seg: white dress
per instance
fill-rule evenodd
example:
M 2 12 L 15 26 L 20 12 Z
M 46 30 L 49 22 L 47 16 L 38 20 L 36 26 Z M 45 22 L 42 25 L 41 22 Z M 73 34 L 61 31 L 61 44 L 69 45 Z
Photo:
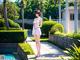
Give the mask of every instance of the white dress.
M 39 26 L 40 24 L 41 21 L 42 23 L 42 18 L 40 17 L 36 18 L 35 18 L 33 22 L 33 26 L 32 35 L 41 35 L 41 30 Z

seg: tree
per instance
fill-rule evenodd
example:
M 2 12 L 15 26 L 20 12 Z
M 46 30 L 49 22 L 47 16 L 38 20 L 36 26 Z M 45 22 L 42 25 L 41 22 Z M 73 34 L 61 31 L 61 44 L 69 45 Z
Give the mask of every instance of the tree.
M 64 0 L 59 0 L 61 1 L 57 0 L 49 0 L 47 9 L 45 15 L 47 18 L 50 14 L 53 19 L 58 19 L 59 17 L 59 13 L 61 13 L 60 10 L 61 9 L 65 8 L 64 7 Z M 60 3 L 61 3 L 61 4 L 60 5 Z
M 61 0 L 58 0 L 59 4 L 59 20 L 61 23 Z
M 34 14 L 36 8 L 39 8 L 43 14 L 43 16 L 48 18 L 49 16 L 50 15 L 51 15 L 53 19 L 58 19 L 59 17 L 59 12 L 58 5 L 59 7 L 58 0 L 55 2 L 55 0 L 27 0 L 26 8 L 24 10 L 25 14 L 24 12 L 24 18 L 34 19 L 33 18 L 35 17 Z M 61 6 L 62 8 L 60 9 L 64 8 L 64 2 L 63 4 L 64 0 L 60 0 L 61 2 Z
M 4 17 L 7 28 L 9 28 L 9 25 L 7 17 L 7 11 L 6 4 L 6 0 L 3 0 L 4 12 Z
M 49 2 L 49 0 L 38 0 L 38 4 L 37 2 L 38 8 L 41 10 L 42 14 L 42 18 L 43 16 L 43 15 L 45 12 L 46 8 L 46 4 L 49 4 L 46 2 Z
M 7 15 L 8 19 L 14 20 L 19 18 L 19 8 L 15 3 L 7 1 L 6 5 L 7 11 Z M 4 16 L 4 15 L 3 12 L 4 14 L 3 9 L 4 9 L 2 4 L 0 4 L 0 13 L 3 18 Z
M 19 1 L 20 0 L 16 1 L 19 2 L 19 5 L 21 9 L 21 13 L 22 21 L 22 27 L 24 30 L 24 8 L 25 8 L 27 4 L 27 0 L 21 0 Z

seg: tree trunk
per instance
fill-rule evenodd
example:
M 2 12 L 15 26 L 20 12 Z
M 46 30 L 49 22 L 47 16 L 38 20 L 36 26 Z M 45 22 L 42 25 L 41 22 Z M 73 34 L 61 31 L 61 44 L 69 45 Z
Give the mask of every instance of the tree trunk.
M 73 32 L 77 33 L 78 31 L 78 9 L 77 4 L 77 0 L 74 0 L 74 29 L 75 31 Z
M 4 14 L 5 24 L 7 27 L 8 29 L 9 27 L 9 25 L 7 17 L 7 11 L 6 4 L 6 0 L 3 1 L 4 10 Z
M 21 11 L 22 15 L 21 13 L 22 17 L 22 27 L 24 30 L 24 8 L 22 8 Z
M 59 3 L 59 20 L 61 24 L 61 1 L 60 0 L 58 1 Z
M 22 27 L 24 30 L 24 5 L 23 0 L 21 0 L 21 4 L 20 2 L 21 6 L 21 13 L 22 23 Z

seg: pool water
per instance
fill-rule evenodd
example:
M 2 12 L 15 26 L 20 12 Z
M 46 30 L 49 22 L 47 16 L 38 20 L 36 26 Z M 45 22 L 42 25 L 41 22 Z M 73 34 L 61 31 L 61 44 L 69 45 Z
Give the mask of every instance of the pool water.
M 9 54 L 5 54 L 4 56 L 4 60 L 15 60 L 17 59 L 13 56 L 15 55 Z

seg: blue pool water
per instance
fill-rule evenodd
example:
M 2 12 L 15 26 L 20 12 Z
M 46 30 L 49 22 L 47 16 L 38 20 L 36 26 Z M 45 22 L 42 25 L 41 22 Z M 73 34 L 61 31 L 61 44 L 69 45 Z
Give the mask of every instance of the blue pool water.
M 15 60 L 17 59 L 13 56 L 15 55 L 9 54 L 5 54 L 4 56 L 4 60 Z

